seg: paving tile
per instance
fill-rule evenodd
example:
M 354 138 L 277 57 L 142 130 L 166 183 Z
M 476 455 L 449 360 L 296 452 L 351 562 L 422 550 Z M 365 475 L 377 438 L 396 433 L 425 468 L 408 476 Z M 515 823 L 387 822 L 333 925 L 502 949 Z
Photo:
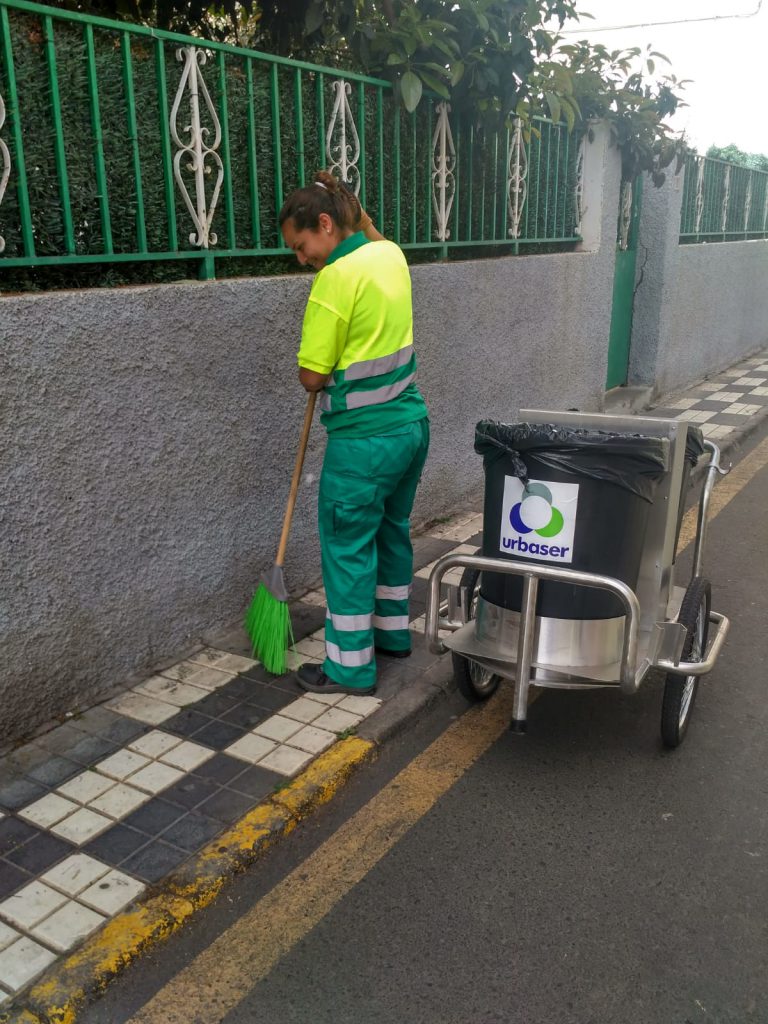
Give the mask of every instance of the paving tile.
M 42 785 L 46 785 L 52 788 L 72 777 L 82 770 L 82 766 L 75 761 L 70 761 L 69 758 L 54 757 L 29 771 L 29 777 Z
M 140 896 L 145 891 L 145 885 L 121 871 L 113 869 L 79 895 L 79 899 L 90 907 L 107 915 L 113 916 Z
M 30 939 L 25 937 L 6 948 L 0 955 L 0 981 L 5 987 L 14 992 L 26 985 L 56 960 L 56 954 Z
M 100 735 L 120 746 L 142 735 L 147 732 L 149 727 L 143 722 L 120 715 L 112 724 L 106 727 Z
M 272 684 L 260 683 L 253 681 L 242 699 L 246 703 L 255 705 L 269 711 L 279 710 L 288 705 L 295 696 L 296 691 L 287 691 Z
M 113 755 L 100 762 L 97 767 L 99 773 L 116 780 L 124 780 L 151 762 L 149 758 L 132 750 L 126 748 L 119 751 Z
M 128 745 L 130 749 L 152 759 L 156 758 L 176 747 L 182 742 L 178 736 L 159 730 L 153 730 L 133 740 Z
M 108 828 L 111 823 L 111 819 L 88 808 L 83 807 L 65 819 L 52 826 L 51 831 L 79 846 L 87 842 L 101 832 Z
M 50 754 L 65 755 L 71 747 L 75 746 L 83 737 L 82 731 L 75 727 L 74 724 L 66 723 L 37 738 L 38 745 L 48 750 Z M 28 773 L 32 776 L 32 770 Z
M 96 771 L 88 770 L 70 780 L 62 786 L 58 788 L 57 793 L 80 804 L 85 804 L 99 796 L 114 785 L 114 779 L 101 774 Z
M 257 765 L 248 768 L 229 783 L 228 788 L 251 797 L 256 801 L 271 793 L 277 784 L 285 781 L 281 775 Z
M 119 713 L 146 723 L 156 725 L 165 722 L 176 714 L 175 706 L 148 696 L 133 692 L 129 692 L 109 702 L 108 706 Z
M 175 681 L 208 691 L 215 690 L 223 686 L 234 676 L 235 672 L 222 671 L 202 666 L 190 661 L 184 661 L 161 671 L 161 675 Z
M 198 713 L 208 715 L 212 718 L 218 718 L 235 707 L 240 703 L 240 699 L 230 695 L 223 691 L 217 691 L 206 696 L 195 705 L 195 709 Z
M 162 839 L 191 853 L 198 851 L 216 835 L 222 831 L 222 822 L 202 813 L 195 812 L 187 814 L 175 823 L 163 834 Z
M 261 760 L 260 764 L 269 769 L 287 776 L 293 775 L 308 763 L 314 755 L 285 745 L 281 745 Z
M 86 735 L 77 745 L 69 750 L 68 756 L 83 765 L 90 766 L 95 762 L 117 750 L 120 744 L 100 736 L 90 736 Z
M 343 699 L 337 706 L 341 710 L 365 717 L 371 714 L 381 706 L 382 700 L 373 696 L 364 696 L 346 695 Z
M 218 791 L 220 787 L 211 781 L 190 774 L 171 787 L 164 793 L 164 799 L 188 809 L 192 808 Z
M 319 702 L 311 700 L 307 696 L 303 696 L 281 708 L 281 716 L 288 718 L 307 724 L 313 721 L 327 710 Z
M 40 833 L 31 825 L 14 817 L 8 817 L 0 821 L 0 855 L 7 854 Z
M 45 787 L 28 779 L 22 778 L 6 783 L 0 787 L 0 807 L 8 811 L 14 811 L 45 795 L 46 791 Z
M 281 742 L 286 740 L 301 728 L 301 722 L 296 720 L 279 715 L 273 715 L 265 720 L 253 730 L 253 735 L 263 736 L 269 739 Z
M 764 386 L 754 388 L 749 391 L 749 395 L 752 396 L 768 397 L 768 387 Z
M 60 907 L 66 902 L 66 896 L 37 880 L 30 883 L 0 904 L 0 914 L 5 920 L 22 929 L 29 930 Z
M 326 707 L 338 705 L 344 698 L 345 694 L 341 693 L 331 694 L 321 694 L 307 693 L 305 698 L 322 704 Z
M 243 762 L 222 753 L 217 753 L 211 759 L 197 767 L 194 771 L 195 775 L 202 777 L 221 784 L 226 784 L 243 772 Z
M 31 876 L 6 860 L 0 858 L 0 899 L 6 898 L 22 886 L 31 880 Z
M 305 654 L 309 657 L 324 660 L 326 655 L 325 643 L 321 640 L 309 637 L 298 642 L 295 646 L 295 651 L 300 654 Z
M 84 853 L 78 853 L 71 856 L 45 873 L 41 880 L 51 887 L 59 890 L 71 897 L 75 897 L 83 890 L 107 873 L 109 869 L 108 865 Z
M 217 720 L 214 720 L 193 734 L 194 741 L 205 745 L 215 750 L 221 751 L 246 732 L 246 728 Z
M 762 386 L 766 385 L 766 378 L 763 376 L 744 376 L 739 378 L 735 379 L 734 383 L 738 385 L 751 387 Z
M 147 680 L 132 689 L 135 694 L 142 694 L 160 700 L 177 707 L 184 707 L 195 703 L 203 698 L 207 691 L 187 683 L 178 681 L 161 675 L 157 675 Z
M 122 720 L 116 713 L 101 705 L 89 709 L 75 717 L 69 725 L 73 728 L 91 734 L 98 734 L 103 735 L 105 729 L 109 729 L 114 723 Z
M 43 747 L 33 743 L 29 743 L 15 750 L 8 760 L 9 764 L 21 774 L 26 774 L 32 769 L 48 760 L 51 756 L 49 751 Z
M 709 395 L 709 400 L 720 403 L 730 403 L 736 401 L 741 397 L 741 393 L 732 391 L 723 390 L 719 390 Z
M 182 778 L 184 773 L 180 770 L 157 762 L 153 762 L 130 777 L 130 784 L 135 787 L 150 794 L 157 794 Z
M 52 792 L 19 811 L 19 816 L 46 830 L 78 809 L 78 805 L 72 801 Z
M 310 725 L 304 727 L 287 741 L 288 745 L 292 746 L 313 754 L 318 754 L 332 745 L 336 740 L 336 734 L 319 729 Z
M 190 657 L 188 661 L 209 667 L 215 668 L 220 671 L 235 674 L 253 667 L 258 663 L 253 659 L 244 657 L 211 647 L 207 647 Z
M 214 751 L 197 743 L 184 740 L 181 744 L 166 752 L 160 759 L 162 763 L 182 770 L 186 772 L 190 772 L 214 756 Z
M 149 798 L 147 793 L 126 783 L 117 783 L 117 784 L 89 803 L 89 807 L 116 820 L 120 820 L 146 802 Z
M 236 821 L 249 811 L 258 799 L 230 789 L 222 789 L 198 806 L 197 812 L 217 820 L 221 823 L 230 824 Z M 274 788 L 273 784 L 268 791 Z
M 343 711 L 336 707 L 329 709 L 312 723 L 317 728 L 335 733 L 340 732 L 356 727 L 361 720 L 360 716 Z
M 182 737 L 187 737 L 198 731 L 205 726 L 212 723 L 214 719 L 195 710 L 186 709 L 173 716 L 166 721 L 163 726 L 163 730 Z
M 20 933 L 4 923 L 0 922 L 0 951 L 8 947 L 13 942 L 21 937 Z
M 259 761 L 267 754 L 275 748 L 276 744 L 265 738 L 248 733 L 227 748 L 226 753 L 231 756 L 253 764 Z
M 220 717 L 222 721 L 240 727 L 250 731 L 268 716 L 269 712 L 265 709 L 259 708 L 254 705 L 249 705 L 242 702 Z
M 17 866 L 35 875 L 46 870 L 66 856 L 71 852 L 71 845 L 49 834 L 42 832 L 15 850 L 7 854 L 6 859 Z
M 159 881 L 169 874 L 191 855 L 187 852 L 158 840 L 151 843 L 126 860 L 122 866 L 126 871 L 149 883 L 154 883 Z
M 34 928 L 31 932 L 35 938 L 39 939 L 59 952 L 64 952 L 76 945 L 103 924 L 108 918 L 70 899 L 64 906 Z
M 119 864 L 146 844 L 148 840 L 147 835 L 123 824 L 114 826 L 83 846 L 84 852 L 111 865 Z
M 153 798 L 126 818 L 123 824 L 153 837 L 158 835 L 181 817 L 185 813 L 185 809 L 177 804 L 171 803 L 161 798 Z

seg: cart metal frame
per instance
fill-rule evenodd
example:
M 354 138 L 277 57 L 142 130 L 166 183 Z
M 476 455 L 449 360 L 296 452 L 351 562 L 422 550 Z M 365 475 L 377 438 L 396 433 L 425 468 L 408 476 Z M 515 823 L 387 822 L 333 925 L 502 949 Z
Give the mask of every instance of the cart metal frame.
M 635 694 L 649 671 L 654 668 L 688 677 L 701 677 L 712 670 L 725 642 L 730 625 L 728 617 L 710 609 L 708 646 L 698 661 L 680 660 L 688 631 L 677 619 L 686 588 L 673 585 L 678 514 L 683 501 L 682 478 L 688 424 L 673 420 L 520 410 L 521 421 L 651 434 L 668 438 L 668 470 L 653 503 L 656 511 L 650 522 L 636 591 L 614 577 L 524 561 L 465 554 L 442 556 L 430 573 L 425 629 L 426 638 L 433 653 L 442 653 L 449 649 L 493 673 L 515 681 L 512 730 L 525 732 L 530 687 L 573 689 L 617 687 L 625 694 Z M 581 658 L 574 665 L 546 664 L 546 622 L 535 613 L 539 583 L 542 579 L 604 590 L 616 595 L 625 610 L 623 621 L 615 620 L 623 630 L 619 662 L 586 668 Z M 516 655 L 476 639 L 476 622 L 470 615 L 472 595 L 466 586 L 449 584 L 447 602 L 441 604 L 441 583 L 447 571 L 460 568 L 522 576 L 523 592 L 520 613 L 495 609 L 510 619 L 519 616 L 511 633 L 516 635 Z M 710 500 L 716 477 L 727 472 L 720 467 L 720 447 L 709 441 L 703 443 L 710 457 L 700 494 L 691 580 L 701 575 Z

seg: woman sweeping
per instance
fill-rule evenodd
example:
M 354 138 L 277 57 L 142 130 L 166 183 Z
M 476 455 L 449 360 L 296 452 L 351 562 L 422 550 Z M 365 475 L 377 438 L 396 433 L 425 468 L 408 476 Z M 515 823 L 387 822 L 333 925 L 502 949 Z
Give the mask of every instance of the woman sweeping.
M 319 489 L 319 519 L 323 580 L 327 599 L 326 656 L 323 666 L 306 664 L 297 673 L 298 684 L 308 692 L 370 694 L 376 689 L 376 655 L 406 657 L 410 652 L 408 605 L 412 573 L 412 552 L 409 517 L 429 445 L 428 411 L 416 384 L 410 273 L 402 251 L 375 229 L 354 195 L 327 172 L 318 172 L 312 185 L 292 192 L 278 216 L 284 239 L 301 263 L 317 270 L 306 309 L 298 358 L 299 380 L 307 391 L 316 391 L 328 439 Z

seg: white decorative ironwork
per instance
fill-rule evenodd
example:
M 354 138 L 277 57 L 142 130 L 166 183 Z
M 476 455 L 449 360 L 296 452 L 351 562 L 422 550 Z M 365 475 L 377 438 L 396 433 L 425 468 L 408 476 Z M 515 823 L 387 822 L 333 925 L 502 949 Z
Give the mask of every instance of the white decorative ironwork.
M 632 219 L 633 205 L 633 183 L 630 181 L 624 181 L 621 187 L 621 194 L 618 243 L 620 251 L 626 251 L 629 246 L 629 239 Z
M 511 142 L 507 183 L 508 211 L 511 225 L 508 230 L 509 237 L 517 239 L 520 235 L 520 223 L 524 206 L 527 196 L 527 185 L 528 163 L 522 129 L 522 123 L 520 118 L 515 118 L 513 135 Z
M 574 199 L 576 222 L 574 233 L 578 235 L 581 233 L 581 226 L 583 218 L 587 210 L 584 204 L 584 180 L 586 156 L 587 134 L 585 133 L 582 137 L 579 147 L 576 163 L 576 183 L 574 189 Z
M 201 71 L 207 60 L 205 49 L 189 46 L 177 50 L 176 59 L 185 63 L 170 116 L 170 129 L 173 140 L 178 148 L 173 161 L 174 176 L 197 231 L 189 235 L 190 244 L 204 248 L 217 244 L 217 236 L 211 227 L 224 176 L 223 162 L 217 151 L 221 141 L 221 125 Z M 189 135 L 188 142 L 182 139 L 177 128 L 177 117 L 186 90 L 189 94 L 190 122 L 181 130 Z M 194 204 L 182 175 L 182 161 L 189 156 L 185 168 L 194 174 Z M 213 141 L 207 142 L 212 131 L 201 123 L 201 96 L 213 126 Z M 209 203 L 206 196 L 206 176 L 210 176 L 212 169 L 216 168 L 216 179 Z
M 356 196 L 360 189 L 360 173 L 357 165 L 361 151 L 359 138 L 349 101 L 352 85 L 342 79 L 332 82 L 332 88 L 335 95 L 334 104 L 326 135 L 326 152 L 329 170 L 333 173 L 338 172 L 342 183 L 352 188 Z M 334 131 L 338 133 L 334 141 Z
M 432 198 L 436 221 L 436 238 L 445 242 L 450 236 L 448 222 L 456 191 L 455 174 L 456 154 L 448 115 L 451 108 L 446 102 L 440 102 L 436 108 L 438 118 L 432 142 L 433 155 L 432 160 Z
M 727 219 L 730 196 L 731 170 L 731 165 L 727 163 L 725 174 L 724 190 L 722 203 L 721 232 L 725 235 L 727 226 Z
M 744 232 L 748 234 L 752 200 L 752 195 L 753 175 L 751 169 L 748 173 L 748 181 L 745 205 Z
M 704 207 L 704 185 L 705 163 L 705 158 L 699 157 L 697 161 L 698 163 L 696 191 L 695 222 L 695 234 L 700 234 L 700 230 Z
M 2 162 L 0 173 L 0 203 L 2 203 L 10 176 L 11 164 L 10 152 L 4 140 L 0 137 L 0 158 Z M 6 113 L 4 101 L 2 95 L 0 95 L 0 131 L 5 123 Z M 0 254 L 5 250 L 5 239 L 0 235 Z

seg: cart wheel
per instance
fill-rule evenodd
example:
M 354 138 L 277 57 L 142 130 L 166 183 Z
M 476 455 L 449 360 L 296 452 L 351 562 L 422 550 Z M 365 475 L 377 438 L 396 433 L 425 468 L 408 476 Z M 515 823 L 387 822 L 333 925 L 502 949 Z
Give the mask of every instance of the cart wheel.
M 661 733 L 664 746 L 675 749 L 682 742 L 688 727 L 699 684 L 699 676 L 685 676 L 670 672 L 666 677 L 662 708 Z M 688 586 L 680 610 L 678 621 L 686 627 L 687 635 L 682 651 L 681 660 L 696 662 L 702 659 L 706 650 L 711 602 L 711 583 L 703 577 L 695 577 Z
M 501 677 L 462 655 L 452 652 L 454 678 L 461 693 L 470 702 L 484 701 L 494 693 L 501 681 Z M 466 587 L 469 595 L 468 619 L 474 619 L 480 582 L 480 570 L 467 568 L 462 575 L 461 586 Z

